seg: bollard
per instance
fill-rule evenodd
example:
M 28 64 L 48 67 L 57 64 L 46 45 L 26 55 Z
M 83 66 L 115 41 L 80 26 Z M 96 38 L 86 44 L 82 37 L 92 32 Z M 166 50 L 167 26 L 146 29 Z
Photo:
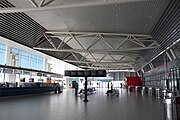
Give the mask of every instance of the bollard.
M 136 92 L 138 92 L 138 86 L 136 86 L 135 89 Z
M 159 98 L 161 97 L 161 92 L 160 88 L 156 88 L 156 92 L 154 93 L 156 93 L 156 97 Z
M 142 87 L 142 92 L 141 90 L 142 94 L 148 93 L 148 88 L 146 87 Z
M 152 96 L 152 88 L 150 86 L 148 89 L 148 94 Z
M 142 92 L 140 93 L 144 94 L 145 92 L 145 87 L 142 87 Z
M 167 91 L 166 90 L 162 90 L 162 96 L 164 100 L 167 96 Z

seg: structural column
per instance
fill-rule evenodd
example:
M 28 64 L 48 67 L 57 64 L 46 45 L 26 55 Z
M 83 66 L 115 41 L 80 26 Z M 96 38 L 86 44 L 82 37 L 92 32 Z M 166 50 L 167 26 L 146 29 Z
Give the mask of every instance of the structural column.
M 87 77 L 85 77 L 85 97 L 84 102 L 88 102 L 87 95 Z

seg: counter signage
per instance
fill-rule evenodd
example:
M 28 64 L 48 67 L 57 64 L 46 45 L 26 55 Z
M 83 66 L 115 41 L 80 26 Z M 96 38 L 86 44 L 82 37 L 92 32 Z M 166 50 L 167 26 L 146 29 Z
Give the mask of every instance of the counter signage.
M 13 70 L 12 69 L 4 68 L 3 71 L 3 73 L 7 73 L 12 74 L 13 72 Z
M 23 75 L 30 75 L 30 71 L 23 71 Z
M 37 76 L 42 76 L 42 73 L 37 73 Z
M 20 70 L 15 69 L 14 72 L 16 74 L 22 74 L 22 71 Z
M 44 72 L 42 76 L 47 77 L 47 73 L 46 75 Z

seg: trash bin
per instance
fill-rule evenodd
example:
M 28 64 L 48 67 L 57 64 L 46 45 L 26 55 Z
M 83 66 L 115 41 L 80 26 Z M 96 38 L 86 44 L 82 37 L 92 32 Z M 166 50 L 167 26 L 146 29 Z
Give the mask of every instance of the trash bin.
M 138 86 L 136 86 L 135 89 L 136 92 L 138 92 Z

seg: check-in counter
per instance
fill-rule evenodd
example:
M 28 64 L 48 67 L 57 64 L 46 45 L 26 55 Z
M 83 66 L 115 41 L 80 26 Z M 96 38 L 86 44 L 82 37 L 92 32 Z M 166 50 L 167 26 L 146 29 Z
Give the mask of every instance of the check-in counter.
M 0 88 L 0 97 L 15 96 L 23 95 L 34 94 L 43 93 L 50 92 L 54 92 L 56 89 L 56 87 L 52 87 L 54 86 L 50 87 L 21 87 L 7 88 Z

